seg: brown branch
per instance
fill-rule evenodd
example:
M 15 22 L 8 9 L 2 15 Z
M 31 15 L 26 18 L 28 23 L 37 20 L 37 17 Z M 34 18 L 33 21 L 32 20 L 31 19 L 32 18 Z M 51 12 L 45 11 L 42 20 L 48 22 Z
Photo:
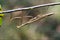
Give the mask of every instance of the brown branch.
M 55 13 L 48 13 L 50 14 L 45 14 L 41 16 L 42 15 L 37 15 L 37 16 L 31 19 L 27 22 L 19 26 L 16 27 L 19 28 L 20 28 L 26 25 L 37 21 L 49 16 L 53 15 Z

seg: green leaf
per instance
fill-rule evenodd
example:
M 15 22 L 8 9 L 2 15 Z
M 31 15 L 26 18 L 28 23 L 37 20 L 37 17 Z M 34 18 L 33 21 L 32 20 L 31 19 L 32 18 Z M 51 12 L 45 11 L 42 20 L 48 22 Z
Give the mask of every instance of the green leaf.
M 0 17 L 0 27 L 2 24 L 2 17 Z

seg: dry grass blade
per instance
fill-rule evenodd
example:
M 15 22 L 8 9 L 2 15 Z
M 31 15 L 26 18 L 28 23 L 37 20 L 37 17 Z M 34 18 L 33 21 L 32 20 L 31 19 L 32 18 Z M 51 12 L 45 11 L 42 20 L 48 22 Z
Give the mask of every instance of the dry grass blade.
M 10 22 L 14 20 L 15 19 L 21 19 L 22 17 L 13 17 L 15 18 L 11 18 Z M 32 16 L 23 16 L 23 17 L 32 18 Z

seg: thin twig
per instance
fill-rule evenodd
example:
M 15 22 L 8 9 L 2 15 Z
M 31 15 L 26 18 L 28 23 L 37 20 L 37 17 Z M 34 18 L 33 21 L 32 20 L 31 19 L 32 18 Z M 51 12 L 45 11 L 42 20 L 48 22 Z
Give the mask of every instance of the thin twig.
M 11 18 L 10 21 L 10 22 L 14 20 L 15 19 L 21 19 L 23 17 L 13 17 L 15 18 Z M 32 16 L 23 16 L 24 19 L 24 17 L 28 18 L 32 18 Z
M 37 15 L 37 16 L 31 19 L 27 22 L 19 26 L 16 27 L 19 28 L 20 28 L 26 25 L 37 21 L 49 16 L 53 15 L 55 13 L 48 13 L 50 14 L 45 14 L 41 16 L 42 15 Z
M 31 9 L 42 7 L 49 6 L 60 5 L 60 2 L 54 2 L 56 3 L 51 3 L 39 5 L 33 6 L 32 7 L 20 8 L 9 10 L 4 11 L 0 12 L 1 13 L 8 13 L 18 11 L 26 10 Z

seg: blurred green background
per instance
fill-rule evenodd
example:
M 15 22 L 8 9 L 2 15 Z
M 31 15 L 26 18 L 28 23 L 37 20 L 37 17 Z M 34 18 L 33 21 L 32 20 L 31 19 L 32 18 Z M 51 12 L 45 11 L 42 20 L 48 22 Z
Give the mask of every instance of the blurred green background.
M 3 24 L 2 24 L 2 27 L 0 27 L 0 40 L 60 40 L 60 5 L 55 5 L 55 6 L 46 6 L 46 7 L 40 7 L 40 8 L 32 9 L 33 10 L 17 11 L 18 12 L 6 13 L 5 16 L 3 17 Z M 0 3 L 2 5 L 3 10 L 10 10 L 10 9 L 15 9 L 15 8 L 30 7 L 30 6 L 34 6 L 35 5 L 45 4 L 45 3 L 60 2 L 60 0 L 0 0 Z M 43 19 L 36 22 L 26 25 L 24 27 L 18 29 L 17 26 L 18 26 L 24 23 L 25 23 L 28 21 L 32 18 L 40 14 L 46 14 L 46 13 L 54 12 L 55 14 L 49 17 L 47 17 Z M 13 19 L 13 18 L 15 18 L 15 17 L 22 17 L 22 18 L 16 18 L 16 19 Z M 24 17 L 24 16 L 33 16 L 29 18 L 28 17 Z M 13 19 L 13 20 L 12 19 Z

